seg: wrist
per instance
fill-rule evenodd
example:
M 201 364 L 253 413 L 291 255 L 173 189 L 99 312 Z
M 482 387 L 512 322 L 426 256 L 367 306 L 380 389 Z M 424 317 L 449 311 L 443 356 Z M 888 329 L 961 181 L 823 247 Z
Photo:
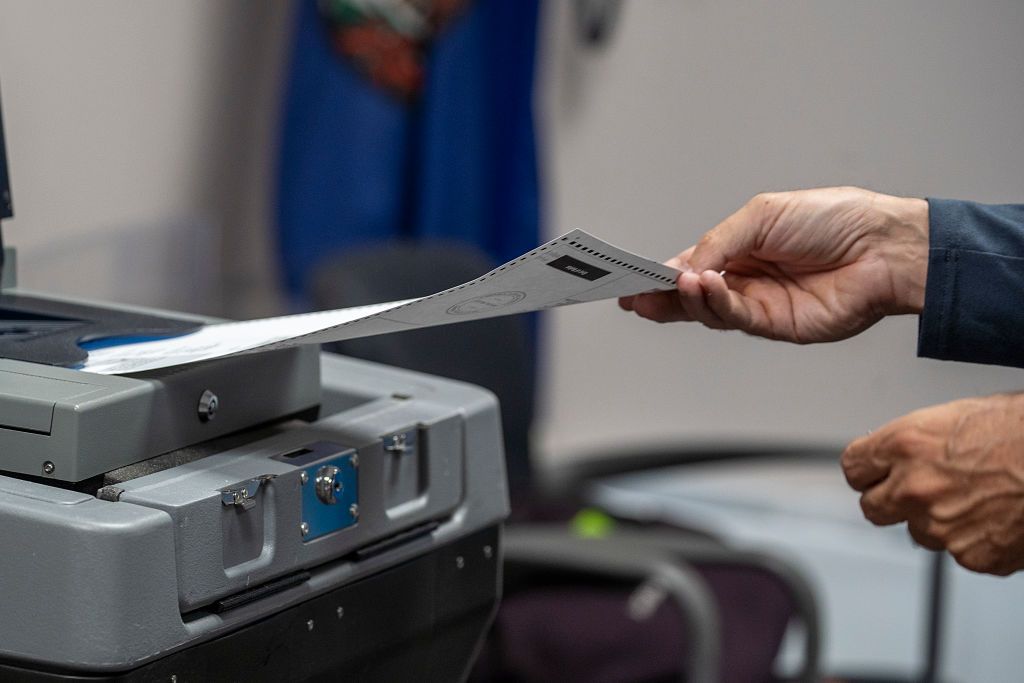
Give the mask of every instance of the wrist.
M 885 257 L 891 271 L 893 295 L 893 314 L 920 314 L 924 307 L 929 245 L 929 203 L 923 199 L 898 197 L 882 195 L 876 205 L 885 215 Z

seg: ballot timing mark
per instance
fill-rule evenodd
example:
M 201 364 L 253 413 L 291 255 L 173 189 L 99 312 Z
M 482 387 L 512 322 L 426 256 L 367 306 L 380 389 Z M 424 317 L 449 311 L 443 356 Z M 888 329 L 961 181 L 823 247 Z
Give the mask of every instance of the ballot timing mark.
M 600 278 L 610 274 L 610 271 L 591 265 L 569 256 L 562 256 L 546 264 L 553 268 L 590 281 L 594 281 Z

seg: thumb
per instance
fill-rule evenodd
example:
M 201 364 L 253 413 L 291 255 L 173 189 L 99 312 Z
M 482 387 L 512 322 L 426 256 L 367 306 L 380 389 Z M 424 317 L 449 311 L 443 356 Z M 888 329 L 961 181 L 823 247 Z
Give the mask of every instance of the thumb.
M 719 271 L 725 269 L 728 262 L 747 256 L 757 248 L 761 233 L 760 213 L 755 206 L 756 201 L 752 200 L 739 210 L 731 215 L 703 236 L 696 246 L 690 259 L 690 266 L 698 273 L 708 270 Z

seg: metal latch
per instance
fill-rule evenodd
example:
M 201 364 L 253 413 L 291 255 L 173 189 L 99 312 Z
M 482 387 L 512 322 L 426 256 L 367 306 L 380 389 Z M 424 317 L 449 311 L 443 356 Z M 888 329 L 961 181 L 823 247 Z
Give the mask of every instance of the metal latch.
M 384 450 L 389 453 L 396 455 L 404 454 L 409 448 L 408 438 L 407 434 L 403 432 L 404 433 L 396 433 L 385 439 Z
M 221 501 L 224 506 L 238 506 L 245 510 L 251 509 L 256 503 L 255 499 L 261 487 L 264 483 L 274 479 L 277 475 L 266 474 L 231 486 L 220 490 L 221 494 Z

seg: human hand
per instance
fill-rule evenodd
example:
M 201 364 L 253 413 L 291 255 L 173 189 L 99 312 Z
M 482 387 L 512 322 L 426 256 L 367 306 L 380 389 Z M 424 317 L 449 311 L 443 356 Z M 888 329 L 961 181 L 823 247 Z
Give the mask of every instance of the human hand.
M 866 329 L 886 315 L 921 312 L 924 301 L 928 244 L 928 205 L 924 200 L 895 197 L 856 188 L 827 188 L 759 195 L 702 237 L 699 243 L 666 263 L 684 270 L 677 282 L 677 291 L 650 293 L 620 299 L 620 307 L 657 322 L 696 321 L 715 329 L 738 329 L 757 336 L 803 344 L 846 339 Z
M 982 398 L 965 399 L 920 410 L 893 421 L 874 433 L 851 442 L 842 456 L 842 468 L 851 487 L 862 492 L 861 506 L 866 518 L 877 525 L 888 525 L 906 521 L 911 535 L 920 545 L 933 550 L 947 549 L 961 566 L 974 571 L 1005 575 L 1024 568 L 1024 394 L 1003 394 Z

